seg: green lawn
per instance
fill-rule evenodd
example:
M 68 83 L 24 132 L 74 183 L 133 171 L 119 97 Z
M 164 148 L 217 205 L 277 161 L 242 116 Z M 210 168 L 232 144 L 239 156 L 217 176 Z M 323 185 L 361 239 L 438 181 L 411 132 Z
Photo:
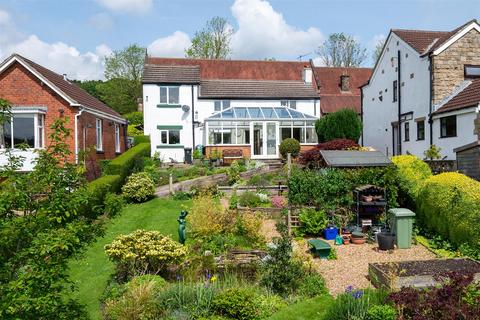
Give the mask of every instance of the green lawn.
M 143 204 L 134 204 L 126 206 L 120 215 L 109 221 L 107 223 L 105 236 L 87 248 L 86 252 L 81 258 L 70 263 L 70 272 L 71 280 L 75 282 L 77 289 L 74 295 L 80 302 L 86 306 L 91 319 L 101 319 L 99 300 L 108 281 L 114 270 L 114 265 L 108 259 L 104 252 L 104 246 L 109 243 L 117 236 L 121 234 L 126 234 L 138 229 L 157 230 L 165 234 L 172 235 L 174 239 L 178 239 L 177 228 L 178 224 L 176 220 L 182 208 L 182 204 L 188 207 L 191 205 L 191 201 L 177 201 L 165 198 L 157 198 Z
M 272 316 L 269 320 L 321 320 L 325 315 L 326 310 L 332 302 L 334 298 L 329 295 L 324 295 L 296 303 L 278 312 Z

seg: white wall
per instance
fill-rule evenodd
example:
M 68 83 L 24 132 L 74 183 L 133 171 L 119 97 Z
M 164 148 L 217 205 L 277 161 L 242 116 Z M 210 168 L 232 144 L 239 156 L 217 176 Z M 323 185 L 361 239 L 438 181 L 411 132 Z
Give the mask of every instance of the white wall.
M 38 158 L 38 153 L 33 150 L 34 149 L 24 150 L 25 151 L 21 150 L 16 149 L 18 150 L 12 150 L 12 154 L 17 157 L 23 157 L 22 167 L 19 169 L 22 171 L 31 171 L 33 170 L 35 165 Z M 8 165 L 8 158 L 6 154 L 5 155 L 5 150 L 0 150 L 0 168 L 4 166 Z
M 440 152 L 442 157 L 447 156 L 448 160 L 456 160 L 456 155 L 453 151 L 454 149 L 473 142 L 477 140 L 477 137 L 474 133 L 474 121 L 476 117 L 475 108 L 468 108 L 470 109 L 465 109 L 454 112 L 440 114 L 433 117 L 433 130 L 434 144 L 442 149 Z M 457 115 L 457 137 L 440 138 L 440 118 L 447 116 L 453 115 Z
M 194 112 L 198 111 L 198 120 L 201 125 L 195 128 L 195 141 L 193 141 L 192 132 L 192 85 L 180 85 L 179 104 L 189 106 L 190 110 L 186 113 L 179 108 L 157 108 L 160 100 L 159 86 L 155 84 L 143 84 L 143 90 L 144 112 L 144 130 L 145 134 L 150 136 L 152 148 L 151 151 L 152 156 L 156 151 L 160 152 L 160 157 L 168 162 L 172 158 L 183 163 L 184 157 L 184 151 L 183 147 L 193 147 L 199 144 L 207 145 L 207 141 L 204 126 L 204 120 L 214 114 L 214 99 L 198 99 L 198 86 L 194 85 Z M 160 132 L 157 128 L 158 125 L 182 125 L 180 139 L 182 147 L 173 149 L 171 148 L 157 148 L 160 144 Z M 281 100 L 230 100 L 230 106 L 235 107 L 239 106 L 246 107 L 271 107 L 280 106 Z M 301 112 L 318 117 L 320 111 L 319 101 L 311 100 L 297 100 L 296 109 Z
M 404 127 L 402 122 L 402 153 L 409 152 L 420 156 L 429 147 L 429 129 L 428 124 L 429 102 L 429 63 L 428 58 L 421 58 L 418 53 L 392 32 L 387 40 L 386 47 L 368 85 L 363 88 L 363 137 L 365 146 L 370 146 L 390 156 L 393 152 L 391 123 L 398 121 L 398 101 L 393 103 L 393 82 L 399 78 L 396 70 L 399 50 L 401 51 L 401 83 L 400 87 L 401 93 L 401 113 L 413 112 L 413 118 L 410 122 L 410 142 L 405 142 Z M 414 119 L 425 117 L 425 141 L 416 141 L 417 134 Z M 382 101 L 379 100 L 382 95 Z

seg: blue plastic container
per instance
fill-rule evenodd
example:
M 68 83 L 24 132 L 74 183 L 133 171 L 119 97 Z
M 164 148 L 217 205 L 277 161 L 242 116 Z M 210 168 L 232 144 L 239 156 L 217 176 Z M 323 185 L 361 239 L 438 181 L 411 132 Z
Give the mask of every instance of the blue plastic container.
M 324 238 L 327 240 L 335 240 L 335 239 L 338 234 L 338 228 L 334 227 L 329 227 L 324 229 Z

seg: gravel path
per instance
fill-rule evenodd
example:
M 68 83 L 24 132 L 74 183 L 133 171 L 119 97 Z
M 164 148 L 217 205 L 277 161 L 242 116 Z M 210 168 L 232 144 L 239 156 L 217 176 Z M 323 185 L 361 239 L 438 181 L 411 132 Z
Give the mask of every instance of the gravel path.
M 352 285 L 356 288 L 368 288 L 372 286 L 368 278 L 368 264 L 376 262 L 390 262 L 420 260 L 436 259 L 436 256 L 422 245 L 414 245 L 409 249 L 394 250 L 393 252 L 378 251 L 376 244 L 367 244 L 359 245 L 351 244 L 347 245 L 335 246 L 332 241 L 327 241 L 337 250 L 337 260 L 323 260 L 316 258 L 314 260 L 314 265 L 317 269 L 325 278 L 327 287 L 332 295 L 336 295 L 343 292 L 347 286 Z M 309 251 L 306 242 L 302 241 L 298 243 L 298 248 L 305 251 Z

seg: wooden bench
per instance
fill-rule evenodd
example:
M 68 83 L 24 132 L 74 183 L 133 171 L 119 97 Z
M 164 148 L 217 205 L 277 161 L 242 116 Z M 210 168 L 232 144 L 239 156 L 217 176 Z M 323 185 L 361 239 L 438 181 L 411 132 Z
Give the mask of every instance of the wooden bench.
M 323 240 L 317 239 L 311 239 L 307 241 L 309 242 L 308 243 L 311 247 L 311 251 L 314 256 L 318 256 L 320 258 L 325 259 L 329 256 L 331 249 L 331 248 L 330 244 Z
M 234 160 L 243 159 L 243 150 L 241 149 L 226 149 L 222 151 L 223 163 L 226 164 L 231 164 Z

